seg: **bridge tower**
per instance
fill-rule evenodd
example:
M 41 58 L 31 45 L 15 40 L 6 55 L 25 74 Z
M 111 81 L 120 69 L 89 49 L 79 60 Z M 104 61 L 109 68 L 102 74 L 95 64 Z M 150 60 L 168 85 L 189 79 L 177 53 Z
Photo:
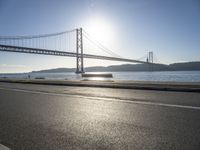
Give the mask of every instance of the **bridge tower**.
M 151 50 L 149 53 L 148 51 L 147 59 L 147 63 L 153 63 L 153 52 Z
M 153 52 L 151 50 L 149 53 L 149 63 L 153 63 Z
M 76 68 L 76 72 L 77 74 L 84 73 L 84 69 L 83 58 L 83 39 L 82 32 L 82 28 L 78 28 L 80 29 L 76 29 L 76 52 L 77 56 L 76 57 L 76 64 L 77 64 Z
M 153 71 L 154 70 L 153 65 L 153 61 L 154 63 L 153 59 L 154 57 L 153 56 L 153 52 L 151 51 L 149 52 L 148 53 L 147 58 L 147 62 L 149 67 L 149 71 Z

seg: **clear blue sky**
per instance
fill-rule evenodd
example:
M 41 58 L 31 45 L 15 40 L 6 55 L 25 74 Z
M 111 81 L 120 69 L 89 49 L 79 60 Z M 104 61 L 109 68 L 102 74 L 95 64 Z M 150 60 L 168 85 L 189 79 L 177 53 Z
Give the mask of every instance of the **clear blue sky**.
M 103 33 L 108 39 L 103 44 L 110 49 L 121 56 L 136 59 L 142 57 L 149 51 L 153 51 L 160 62 L 169 64 L 170 63 L 188 61 L 200 61 L 200 0 L 0 0 L 0 35 L 28 35 L 46 33 L 50 33 L 73 29 L 79 27 L 83 27 L 86 31 L 89 30 L 89 24 L 95 20 L 99 21 L 101 27 L 101 23 L 105 24 L 113 31 L 107 35 L 107 31 L 98 33 L 98 34 Z M 60 67 L 75 67 L 75 58 L 68 58 L 38 55 L 22 54 L 0 52 L 0 72 L 24 72 L 33 70 L 37 70 Z M 86 66 L 95 65 L 112 65 L 117 63 L 106 61 L 86 60 Z M 106 39 L 101 39 L 101 42 Z

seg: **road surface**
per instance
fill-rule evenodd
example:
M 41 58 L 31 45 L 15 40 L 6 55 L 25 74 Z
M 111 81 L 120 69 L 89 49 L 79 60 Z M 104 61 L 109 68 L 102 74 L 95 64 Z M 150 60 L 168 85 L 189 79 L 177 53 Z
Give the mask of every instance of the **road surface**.
M 32 149 L 43 150 L 81 149 L 124 150 L 159 149 L 174 150 L 200 150 L 200 93 L 184 92 L 172 92 L 144 90 L 122 89 L 84 87 L 39 85 L 12 83 L 0 83 L 0 145 L 16 150 L 28 150 Z

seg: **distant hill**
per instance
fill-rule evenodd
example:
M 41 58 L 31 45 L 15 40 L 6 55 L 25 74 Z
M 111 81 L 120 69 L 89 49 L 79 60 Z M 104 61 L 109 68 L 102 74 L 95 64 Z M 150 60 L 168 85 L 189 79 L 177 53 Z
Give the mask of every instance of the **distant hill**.
M 44 73 L 54 73 L 67 72 L 74 72 L 75 70 L 75 68 L 54 68 L 56 69 L 51 69 L 36 71 L 32 71 L 32 73 L 39 73 L 37 72 Z
M 200 62 L 186 62 L 182 63 L 175 63 L 168 65 L 158 65 L 140 64 L 132 64 L 114 65 L 106 67 L 100 66 L 90 67 L 86 67 L 85 70 L 87 72 L 107 72 L 111 71 L 112 72 L 116 72 L 121 71 L 119 72 L 128 71 L 185 71 L 200 70 Z M 76 69 L 74 68 L 55 68 L 57 69 L 52 69 L 37 71 L 33 71 L 33 73 L 50 73 L 67 72 L 75 72 Z
M 178 63 L 170 64 L 169 66 L 171 70 L 180 71 L 189 71 L 196 70 L 200 70 L 200 62 L 187 62 L 183 63 Z

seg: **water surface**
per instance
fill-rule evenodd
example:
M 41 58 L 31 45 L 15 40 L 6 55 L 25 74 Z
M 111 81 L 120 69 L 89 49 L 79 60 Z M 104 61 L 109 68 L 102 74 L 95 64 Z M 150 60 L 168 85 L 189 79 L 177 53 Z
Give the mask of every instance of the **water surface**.
M 124 80 L 143 81 L 167 81 L 186 82 L 200 82 L 200 71 L 163 71 L 159 72 L 108 72 L 113 74 L 113 80 Z M 37 78 L 41 78 L 59 80 L 80 80 L 84 79 L 81 76 L 81 75 L 71 72 L 69 73 L 31 73 L 11 74 L 0 74 L 0 77 L 3 78 L 18 78 L 22 79 L 27 78 L 29 74 L 31 79 Z

